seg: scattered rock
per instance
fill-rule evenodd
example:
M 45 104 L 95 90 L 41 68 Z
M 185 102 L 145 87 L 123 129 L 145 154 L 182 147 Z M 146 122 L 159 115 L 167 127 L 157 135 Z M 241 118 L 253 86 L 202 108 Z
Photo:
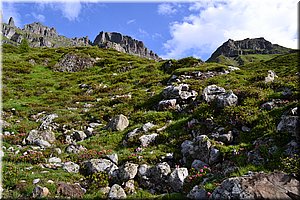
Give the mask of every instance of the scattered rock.
M 299 132 L 299 116 L 283 116 L 282 115 L 281 120 L 277 126 L 277 131 L 282 132 L 287 132 L 291 134 L 293 135 L 291 136 L 297 137 L 297 136 Z
M 72 134 L 72 138 L 76 140 L 74 141 L 82 141 L 87 138 L 87 136 L 84 131 L 74 131 Z
M 79 171 L 80 166 L 77 164 L 73 162 L 69 161 L 70 162 L 65 162 L 63 165 L 63 169 L 68 172 L 71 173 L 78 173 Z
M 115 164 L 118 165 L 118 155 L 116 154 L 109 154 L 111 155 L 106 155 L 107 158 Z
M 202 96 L 204 100 L 208 103 L 209 103 L 216 99 L 218 95 L 223 94 L 227 91 L 223 88 L 216 85 L 210 85 L 206 87 L 203 91 Z
M 129 123 L 129 122 L 126 116 L 125 116 L 121 114 L 121 115 L 116 116 L 113 118 L 111 120 L 106 127 L 106 129 L 111 129 L 113 131 L 122 131 L 126 128 L 128 127 Z
M 87 149 L 81 145 L 74 145 L 73 144 L 69 145 L 66 149 L 66 152 L 68 153 L 72 153 L 77 154 L 80 152 L 88 150 Z
M 178 106 L 176 104 L 177 100 L 175 99 L 170 99 L 168 100 L 163 100 L 159 102 L 158 106 L 158 110 L 162 111 L 167 110 L 174 110 L 178 108 Z
M 145 147 L 154 142 L 156 138 L 158 135 L 159 134 L 154 133 L 153 134 L 145 135 L 141 136 L 139 139 L 141 143 L 142 146 Z
M 33 184 L 36 184 L 40 182 L 40 181 L 39 177 L 38 179 L 34 179 L 33 182 Z
M 116 174 L 116 170 L 118 169 L 117 165 L 116 165 L 109 160 L 107 159 L 90 159 L 92 160 L 84 161 L 82 164 L 82 170 L 83 174 L 89 175 L 89 174 L 93 173 L 102 172 L 106 172 L 110 175 L 114 176 L 115 178 Z
M 203 169 L 205 165 L 206 167 L 209 166 L 209 165 L 204 162 L 200 160 L 194 160 L 191 165 L 191 168 L 193 168 L 197 170 Z
M 269 76 L 265 77 L 265 83 L 272 82 L 273 82 L 275 78 L 279 78 L 278 77 L 275 73 L 274 71 L 270 70 L 268 70 L 268 75 Z
M 78 184 L 72 184 L 61 182 L 59 184 L 58 182 L 57 194 L 68 197 L 75 198 L 82 198 L 84 194 L 84 191 L 82 187 Z
M 270 174 L 261 173 L 257 173 L 253 175 L 245 177 L 241 177 L 229 178 L 223 181 L 222 184 L 215 189 L 212 194 L 212 199 L 294 199 L 297 195 L 299 199 L 300 194 L 299 189 L 299 181 L 292 177 L 285 174 L 281 172 L 274 172 Z
M 49 130 L 37 131 L 39 130 L 31 130 L 28 135 L 26 139 L 25 140 L 27 144 L 35 144 L 36 140 L 41 140 L 49 142 L 47 143 L 52 143 L 56 140 L 54 132 L 53 132 Z M 42 144 L 46 144 L 40 141 L 38 143 Z
M 124 190 L 127 194 L 131 194 L 136 193 L 135 187 L 134 184 L 135 184 L 134 180 L 128 180 L 125 184 Z
M 222 94 L 218 95 L 217 98 L 217 107 L 222 108 L 226 107 L 227 106 L 233 106 L 237 105 L 238 101 L 238 97 L 230 90 L 229 92 Z
M 188 193 L 187 197 L 190 199 L 208 199 L 208 197 L 207 193 L 205 189 L 199 188 L 199 186 L 197 185 L 195 186 L 194 186 L 192 190 Z
M 51 163 L 61 163 L 61 159 L 57 157 L 52 157 L 50 158 L 49 158 L 48 162 Z
M 42 118 L 37 120 L 37 121 L 41 121 L 42 122 L 39 128 L 39 130 L 47 130 L 47 129 L 51 130 L 51 126 L 50 125 L 53 121 L 54 119 L 58 117 L 58 115 L 56 114 L 49 114 L 51 115 L 47 115 Z
M 118 175 L 120 180 L 125 181 L 129 180 L 130 179 L 134 179 L 135 175 L 136 176 L 138 169 L 138 164 L 130 163 L 125 163 L 121 168 L 120 166 L 119 171 Z
M 170 175 L 170 176 L 168 180 L 170 185 L 175 192 L 180 192 L 182 189 L 184 182 L 185 179 L 188 175 L 188 169 L 186 168 L 176 168 Z
M 46 187 L 42 187 L 38 185 L 33 189 L 33 198 L 43 198 L 48 196 L 49 194 L 49 189 Z
M 64 55 L 64 56 L 56 65 L 55 63 L 54 69 L 55 71 L 64 72 L 76 72 L 81 71 L 85 69 L 89 68 L 93 66 L 95 62 L 95 59 L 92 58 L 87 55 L 79 55 L 72 53 L 68 53 Z
M 114 184 L 110 189 L 108 196 L 109 199 L 125 199 L 127 196 L 124 190 L 120 185 L 116 184 Z

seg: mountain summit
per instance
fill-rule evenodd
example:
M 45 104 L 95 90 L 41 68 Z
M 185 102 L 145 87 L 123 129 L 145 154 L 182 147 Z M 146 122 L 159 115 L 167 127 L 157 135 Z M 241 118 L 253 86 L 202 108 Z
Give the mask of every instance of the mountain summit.
M 292 51 L 292 49 L 286 48 L 276 44 L 273 44 L 262 37 L 259 38 L 247 39 L 235 41 L 231 39 L 230 39 L 224 43 L 219 47 L 217 49 L 211 56 L 207 61 L 210 62 L 216 62 L 220 61 L 220 59 L 224 58 L 235 59 L 239 56 L 243 55 L 256 54 L 281 54 L 288 53 Z

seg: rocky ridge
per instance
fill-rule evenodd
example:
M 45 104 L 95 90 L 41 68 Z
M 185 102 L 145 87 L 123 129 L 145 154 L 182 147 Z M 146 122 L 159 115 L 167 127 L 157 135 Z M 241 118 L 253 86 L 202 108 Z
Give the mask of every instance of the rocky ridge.
M 218 61 L 218 57 L 220 56 L 224 56 L 230 58 L 235 58 L 239 56 L 239 55 L 258 54 L 280 54 L 292 52 L 292 49 L 286 48 L 281 46 L 277 44 L 273 44 L 262 37 L 261 38 L 257 38 L 249 39 L 249 38 L 242 40 L 235 41 L 231 39 L 230 39 L 224 43 L 219 47 L 217 49 L 211 56 L 207 61 L 211 62 L 215 62 Z

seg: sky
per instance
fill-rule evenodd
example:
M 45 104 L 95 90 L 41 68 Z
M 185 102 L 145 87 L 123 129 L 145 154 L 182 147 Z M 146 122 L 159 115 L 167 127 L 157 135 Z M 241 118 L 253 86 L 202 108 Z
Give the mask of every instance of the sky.
M 69 37 L 79 37 L 88 36 L 92 42 L 100 31 L 115 32 L 119 32 L 124 35 L 128 35 L 136 39 L 143 41 L 146 47 L 152 50 L 164 59 L 178 59 L 190 56 L 196 57 L 205 61 L 221 45 L 229 39 L 240 40 L 247 38 L 252 38 L 263 37 L 270 42 L 294 49 L 298 48 L 298 26 L 297 0 L 184 0 L 170 1 L 149 0 L 145 1 L 139 0 L 132 1 L 120 0 L 57 0 L 53 1 L 49 0 L 2 0 L 1 9 L 3 22 L 8 22 L 9 17 L 13 17 L 17 26 L 23 28 L 25 24 L 36 22 L 40 22 L 45 25 L 51 27 L 55 27 L 59 34 Z

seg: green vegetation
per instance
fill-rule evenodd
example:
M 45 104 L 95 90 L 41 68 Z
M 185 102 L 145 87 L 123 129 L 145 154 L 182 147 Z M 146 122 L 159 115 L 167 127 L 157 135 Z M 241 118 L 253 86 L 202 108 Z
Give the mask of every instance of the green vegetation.
M 34 187 L 32 180 L 38 178 L 42 180 L 40 185 L 50 188 L 50 197 L 56 197 L 56 185 L 47 183 L 48 180 L 69 182 L 73 183 L 78 182 L 82 179 L 90 183 L 85 198 L 103 197 L 98 188 L 108 185 L 108 175 L 103 173 L 96 174 L 86 177 L 80 174 L 72 174 L 61 170 L 47 169 L 48 173 L 43 174 L 40 164 L 55 154 L 54 148 L 58 147 L 63 150 L 59 156 L 64 162 L 71 161 L 78 163 L 93 158 L 101 158 L 110 153 L 117 153 L 119 158 L 119 165 L 129 161 L 139 164 L 146 163 L 152 165 L 158 162 L 167 153 L 173 152 L 177 162 L 181 157 L 180 146 L 183 141 L 192 139 L 191 133 L 195 131 L 202 134 L 211 134 L 212 130 L 204 123 L 207 118 L 213 118 L 214 123 L 228 131 L 237 129 L 239 133 L 237 139 L 233 145 L 213 144 L 222 152 L 222 157 L 238 164 L 238 170 L 227 176 L 240 175 L 250 170 L 255 171 L 263 170 L 268 171 L 279 169 L 291 173 L 299 172 L 299 158 L 290 159 L 284 157 L 280 148 L 276 154 L 269 155 L 265 150 L 269 146 L 261 147 L 266 162 L 261 166 L 254 166 L 246 160 L 246 152 L 254 148 L 253 141 L 259 138 L 275 138 L 274 144 L 282 147 L 291 140 L 292 136 L 276 132 L 276 127 L 280 120 L 282 114 L 299 105 L 297 98 L 299 94 L 299 82 L 297 73 L 298 57 L 297 53 L 282 55 L 254 55 L 240 56 L 241 61 L 233 61 L 242 63 L 239 70 L 205 79 L 188 79 L 183 81 L 199 94 L 194 105 L 190 105 L 184 110 L 180 112 L 174 110 L 164 111 L 157 111 L 156 107 L 162 98 L 162 92 L 171 76 L 175 75 L 179 76 L 191 72 L 198 71 L 205 72 L 226 70 L 228 64 L 235 65 L 227 62 L 223 64 L 211 63 L 204 63 L 200 60 L 190 57 L 176 61 L 172 60 L 173 66 L 166 68 L 167 61 L 157 62 L 118 52 L 114 50 L 95 47 L 53 48 L 26 48 L 21 46 L 17 47 L 3 44 L 3 67 L 2 71 L 3 83 L 2 93 L 3 101 L 3 119 L 11 125 L 2 129 L 15 134 L 3 137 L 3 146 L 7 148 L 12 147 L 17 148 L 32 129 L 36 129 L 41 124 L 33 117 L 39 113 L 51 114 L 55 113 L 59 116 L 54 121 L 59 127 L 55 132 L 57 141 L 52 147 L 38 153 L 23 155 L 25 151 L 30 150 L 30 146 L 24 146 L 18 154 L 6 151 L 3 160 L 3 197 L 30 198 Z M 217 108 L 204 102 L 201 97 L 204 87 L 215 84 L 233 92 L 239 97 L 239 104 L 235 107 Z M 68 127 L 68 129 L 81 130 L 89 124 L 95 122 L 102 124 L 94 129 L 94 135 L 85 140 L 78 143 L 88 150 L 77 154 L 69 154 L 64 151 L 67 145 L 60 139 L 63 134 L 62 127 Z M 128 132 L 140 127 L 147 122 L 153 122 L 159 129 L 167 124 L 167 128 L 161 131 L 154 144 L 150 145 L 139 152 L 135 150 L 140 146 L 135 138 L 128 147 L 122 144 Z M 94 58 L 96 62 L 93 67 L 77 72 L 70 73 L 53 71 L 55 64 L 66 54 L 72 52 Z M 203 186 L 206 190 L 211 192 L 225 177 L 214 177 L 213 173 L 204 171 L 202 175 L 196 172 L 190 172 L 192 185 L 185 186 L 190 190 L 194 184 L 200 184 L 204 175 L 210 174 L 210 181 Z M 103 129 L 110 119 L 117 114 L 123 114 L 129 118 L 129 127 L 123 131 L 113 132 Z M 152 194 L 144 188 L 127 197 L 131 198 L 182 199 L 185 195 L 177 193 L 161 196 Z M 275 98 L 283 100 L 281 105 L 271 110 L 262 110 L 260 105 Z M 264 78 L 269 70 L 273 70 L 279 76 L 272 83 L 265 83 Z M 200 123 L 191 128 L 187 128 L 187 123 L 194 118 Z M 293 93 L 287 97 L 281 92 L 287 88 Z M 242 131 L 244 125 L 251 130 L 247 132 Z M 20 180 L 25 180 L 26 184 L 21 185 Z M 233 157 L 233 151 L 240 152 Z M 28 171 L 27 167 L 34 167 Z M 88 86 L 81 87 L 82 83 Z M 156 131 L 150 130 L 151 134 Z M 279 167 L 285 165 L 283 169 Z

